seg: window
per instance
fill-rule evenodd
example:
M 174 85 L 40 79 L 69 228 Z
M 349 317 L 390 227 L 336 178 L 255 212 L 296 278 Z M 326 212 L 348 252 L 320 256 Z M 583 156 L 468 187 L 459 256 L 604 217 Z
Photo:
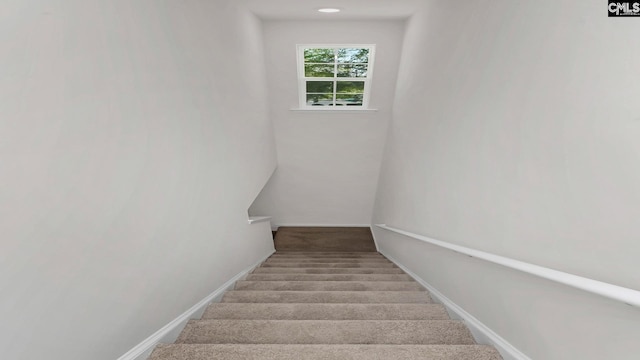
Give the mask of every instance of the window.
M 368 107 L 373 67 L 375 45 L 298 45 L 298 64 L 299 96 L 300 108 L 304 109 L 323 110 L 354 109 L 364 109 Z

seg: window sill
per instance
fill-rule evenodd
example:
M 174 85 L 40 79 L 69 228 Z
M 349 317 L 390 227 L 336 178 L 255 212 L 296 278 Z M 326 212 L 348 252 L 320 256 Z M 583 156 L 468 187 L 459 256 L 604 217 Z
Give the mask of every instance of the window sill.
M 317 113 L 320 112 L 347 112 L 351 113 L 356 112 L 368 113 L 377 112 L 379 109 L 366 108 L 368 109 L 342 108 L 291 108 L 290 111 L 299 112 Z

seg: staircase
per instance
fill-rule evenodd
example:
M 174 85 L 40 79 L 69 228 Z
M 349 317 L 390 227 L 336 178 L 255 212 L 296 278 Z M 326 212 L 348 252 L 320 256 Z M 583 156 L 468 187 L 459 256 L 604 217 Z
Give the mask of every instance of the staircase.
M 353 242 L 343 250 L 334 244 L 324 249 L 316 243 L 312 248 L 317 251 L 300 251 L 310 247 L 295 236 L 295 242 L 303 248 L 294 246 L 278 234 L 276 238 L 276 253 L 224 295 L 221 303 L 210 304 L 201 320 L 190 321 L 174 344 L 159 345 L 151 355 L 150 360 L 259 359 L 300 359 L 319 360 L 340 359 L 367 360 L 378 359 L 497 360 L 502 358 L 493 347 L 476 344 L 469 331 L 462 322 L 451 320 L 443 306 L 432 302 L 428 292 L 394 264 L 375 251 L 354 251 Z

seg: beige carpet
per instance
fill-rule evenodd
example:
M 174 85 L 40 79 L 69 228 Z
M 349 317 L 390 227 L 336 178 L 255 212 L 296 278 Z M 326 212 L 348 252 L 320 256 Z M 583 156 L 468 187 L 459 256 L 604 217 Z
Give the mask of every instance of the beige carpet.
M 159 345 L 151 355 L 150 360 L 269 359 L 296 360 L 300 359 L 319 360 L 341 359 L 362 360 L 394 359 L 469 360 L 500 360 L 500 355 L 493 347 L 476 344 L 469 331 L 462 322 L 451 320 L 443 306 L 433 303 L 429 293 L 394 264 L 375 251 L 366 251 L 374 245 L 363 240 L 364 236 L 344 247 L 339 246 L 339 241 L 327 241 L 314 229 L 313 251 L 304 251 L 303 243 L 297 236 L 291 237 L 293 245 L 286 239 L 279 245 L 296 251 L 278 251 L 243 280 L 236 283 L 234 290 L 226 292 L 220 303 L 210 304 L 201 320 L 191 320 L 180 335 L 176 343 Z

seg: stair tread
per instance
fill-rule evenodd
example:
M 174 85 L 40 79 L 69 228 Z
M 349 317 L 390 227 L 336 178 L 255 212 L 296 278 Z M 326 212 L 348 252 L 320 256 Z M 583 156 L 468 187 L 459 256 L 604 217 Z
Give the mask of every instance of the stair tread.
M 297 258 L 274 258 L 270 257 L 264 262 L 269 263 L 289 263 L 293 262 L 300 263 L 393 263 L 387 259 L 381 258 L 374 258 L 370 259 L 362 258 L 358 259 L 348 258 L 307 258 L 303 259 Z
M 399 282 L 391 281 L 247 281 L 237 281 L 234 290 L 288 290 L 295 291 L 299 290 L 314 291 L 426 291 L 418 282 L 403 281 Z
M 274 253 L 274 255 L 371 255 L 384 256 L 376 251 L 317 251 L 295 251 L 279 250 Z
M 462 322 L 454 320 L 214 320 L 190 320 L 175 343 L 223 343 L 286 344 L 475 344 L 470 332 Z
M 397 266 L 390 262 L 385 263 L 383 262 L 370 262 L 362 263 L 340 262 L 325 263 L 303 262 L 264 262 L 260 267 L 291 267 L 295 268 L 299 267 L 312 268 L 396 268 Z
M 444 305 L 430 303 L 424 304 L 356 304 L 295 303 L 214 303 L 207 307 L 202 319 L 236 319 L 259 320 L 263 319 L 298 320 L 426 320 L 431 319 L 445 320 L 450 319 Z
M 174 344 L 170 345 L 159 345 L 148 360 L 197 360 L 214 359 L 237 360 L 333 360 L 337 359 L 350 360 L 421 360 L 425 359 L 434 360 L 501 360 L 500 356 L 494 348 L 484 345 L 285 345 L 263 344 L 256 345 L 250 344 Z
M 290 273 L 313 274 L 405 274 L 400 268 L 365 267 L 357 268 L 337 268 L 289 267 L 258 267 L 251 273 Z
M 357 253 L 353 254 L 343 253 L 325 254 L 317 253 L 285 253 L 277 252 L 273 254 L 272 253 L 271 258 L 303 258 L 307 259 L 320 258 L 342 258 L 365 259 L 385 259 L 387 258 L 378 253 Z
M 254 274 L 256 273 L 247 275 L 246 280 L 249 281 L 397 281 L 408 281 L 406 282 L 414 281 L 409 275 L 403 274 Z
M 221 302 L 279 303 L 386 303 L 430 303 L 431 299 L 427 291 L 422 291 L 265 291 L 243 290 L 232 290 L 226 292 Z

